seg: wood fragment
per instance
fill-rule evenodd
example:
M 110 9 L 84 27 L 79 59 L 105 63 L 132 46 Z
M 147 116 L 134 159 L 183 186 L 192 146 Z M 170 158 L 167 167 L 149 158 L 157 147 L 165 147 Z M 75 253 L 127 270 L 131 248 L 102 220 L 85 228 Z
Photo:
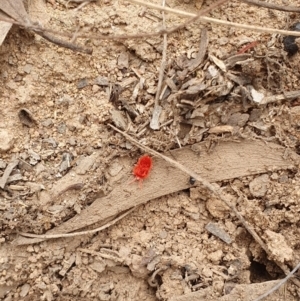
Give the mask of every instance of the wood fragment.
M 0 180 L 0 186 L 3 190 L 11 173 L 14 168 L 18 165 L 19 161 L 20 160 L 14 160 L 14 161 L 8 164 Z
M 278 102 L 284 100 L 292 100 L 296 98 L 300 97 L 300 90 L 294 90 L 296 91 L 291 91 L 283 92 L 283 94 L 274 95 L 268 96 L 263 97 L 258 103 L 260 104 L 258 105 L 263 105 L 274 102 Z
M 39 235 L 28 233 L 22 232 L 18 233 L 24 237 L 35 238 L 35 240 L 28 241 L 24 243 L 18 243 L 18 245 L 28 244 L 37 243 L 42 241 L 46 239 L 63 238 L 68 237 L 72 237 L 91 234 L 104 230 L 113 225 L 136 209 L 136 207 L 134 207 L 124 213 L 113 220 L 98 228 L 86 231 L 83 231 L 71 233 L 50 234 Z
M 198 54 L 197 52 L 196 58 L 192 59 L 188 64 L 190 66 L 187 66 L 188 70 L 191 72 L 197 68 L 203 61 L 207 50 L 209 40 L 208 37 L 207 29 L 205 28 L 203 28 L 201 32 L 200 42 L 199 49 Z

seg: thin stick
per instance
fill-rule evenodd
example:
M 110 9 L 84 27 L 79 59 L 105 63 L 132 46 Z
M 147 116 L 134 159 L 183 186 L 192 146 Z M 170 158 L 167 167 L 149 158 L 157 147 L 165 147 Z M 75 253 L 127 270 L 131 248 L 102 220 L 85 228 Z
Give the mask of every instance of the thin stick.
M 126 133 L 122 131 L 110 124 L 107 124 L 114 130 L 121 134 L 127 139 L 140 148 L 145 151 L 146 151 L 154 156 L 161 158 L 176 168 L 184 172 L 198 181 L 206 188 L 210 191 L 221 200 L 231 209 L 239 220 L 247 230 L 251 234 L 254 239 L 269 256 L 272 254 L 268 247 L 262 240 L 253 228 L 244 218 L 238 211 L 231 203 L 226 196 L 219 187 L 215 186 L 195 172 L 185 166 L 174 160 L 142 144 L 136 140 Z M 275 261 L 278 266 L 283 270 L 287 276 L 290 272 L 289 268 L 283 263 Z M 297 279 L 293 279 L 293 282 L 300 287 L 300 283 Z
M 219 0 L 213 4 L 206 9 L 200 12 L 196 15 L 193 15 L 193 17 L 182 24 L 178 26 L 173 27 L 169 29 L 163 29 L 156 32 L 147 34 L 145 33 L 141 34 L 125 35 L 124 34 L 120 35 L 113 35 L 109 36 L 96 34 L 88 34 L 84 33 L 78 34 L 78 38 L 98 39 L 107 40 L 116 40 L 133 39 L 137 39 L 150 37 L 157 36 L 165 34 L 170 34 L 184 28 L 191 23 L 198 19 L 202 16 L 229 0 Z M 59 31 L 44 27 L 36 23 L 28 25 L 19 21 L 15 21 L 11 22 L 11 19 L 0 16 L 0 20 L 3 21 L 9 22 L 16 25 L 22 26 L 27 29 L 40 32 L 46 32 L 65 37 L 71 38 L 73 37 L 72 33 Z
M 167 34 L 164 34 L 163 37 L 163 50 L 161 63 L 160 68 L 159 77 L 156 94 L 155 97 L 155 105 L 159 105 L 159 98 L 162 84 L 163 80 L 164 73 L 166 64 L 167 44 Z M 166 28 L 165 23 L 165 14 L 163 11 L 163 26 L 164 30 Z M 165 7 L 165 0 L 163 0 L 163 7 Z
M 252 25 L 243 24 L 232 22 L 230 22 L 209 17 L 203 16 L 202 15 L 198 17 L 200 21 L 232 27 L 249 30 L 266 33 L 287 35 L 300 36 L 300 32 L 294 31 L 282 30 L 273 28 L 263 27 Z M 153 9 L 167 12 L 183 16 L 184 17 L 193 17 L 197 16 L 196 14 L 176 9 L 174 9 L 166 7 L 163 8 L 162 6 L 139 0 L 128 0 L 131 2 L 152 8 Z M 159 34 L 162 34 L 165 33 L 160 31 Z M 169 33 L 168 30 L 167 33 Z M 157 35 L 157 33 L 154 34 Z
M 161 90 L 166 64 L 167 44 L 167 34 L 163 34 L 163 50 L 161 63 L 160 68 L 158 81 L 157 88 L 154 105 L 153 112 L 150 124 L 150 128 L 156 130 L 160 129 L 159 121 L 159 117 L 161 113 L 161 108 L 159 105 L 160 92 Z M 165 29 L 165 14 L 166 13 L 162 12 L 163 20 L 163 29 Z M 162 0 L 162 6 L 165 7 L 165 0 Z
M 98 232 L 103 230 L 113 225 L 136 209 L 136 207 L 134 207 L 129 210 L 115 219 L 100 227 L 92 230 L 83 231 L 79 232 L 68 233 L 64 234 L 47 234 L 39 235 L 28 233 L 23 232 L 19 232 L 19 234 L 26 237 L 35 238 L 47 239 L 60 238 L 71 237 L 83 235 L 86 235 Z
M 256 0 L 240 0 L 243 2 L 252 5 L 260 7 L 262 7 L 276 10 L 290 12 L 300 12 L 300 7 L 292 6 L 282 6 L 275 4 L 262 1 Z
M 262 295 L 253 301 L 259 301 L 263 299 L 275 291 L 281 286 L 285 283 L 286 283 L 288 279 L 292 277 L 295 272 L 300 268 L 300 263 L 298 263 L 298 265 L 284 278 L 271 289 L 267 292 Z
M 73 50 L 74 51 L 88 54 L 92 54 L 93 50 L 91 48 L 87 48 L 76 44 L 75 43 L 62 40 L 54 36 L 53 36 L 46 32 L 39 32 L 35 31 L 35 33 L 41 36 L 45 39 L 54 44 L 58 45 L 58 46 Z
M 173 13 L 187 17 L 190 16 L 196 16 L 200 21 L 205 22 L 242 29 L 265 33 L 287 35 L 300 36 L 300 32 L 287 30 L 283 30 L 265 27 L 243 24 L 236 23 L 203 16 L 201 15 L 205 13 L 204 11 L 197 15 L 183 11 L 160 6 L 142 1 L 136 0 L 128 0 L 133 2 L 159 10 Z M 186 25 L 190 23 L 189 19 L 188 21 L 181 25 L 168 29 L 163 30 L 163 29 L 153 33 L 148 33 L 125 35 L 124 34 L 118 35 L 112 35 L 90 34 L 81 33 L 76 36 L 79 38 L 93 39 L 106 40 L 114 40 L 137 39 L 142 39 L 151 37 L 158 36 L 165 34 L 170 34 L 185 27 Z M 46 32 L 63 37 L 71 38 L 74 36 L 70 32 L 66 32 L 55 30 L 41 26 L 42 25 L 32 24 L 29 26 L 26 24 L 12 20 L 12 19 L 1 16 L 0 20 L 24 27 L 24 28 L 35 31 Z M 220 1 L 216 4 L 220 4 L 226 1 Z M 217 7 L 214 4 L 213 7 Z

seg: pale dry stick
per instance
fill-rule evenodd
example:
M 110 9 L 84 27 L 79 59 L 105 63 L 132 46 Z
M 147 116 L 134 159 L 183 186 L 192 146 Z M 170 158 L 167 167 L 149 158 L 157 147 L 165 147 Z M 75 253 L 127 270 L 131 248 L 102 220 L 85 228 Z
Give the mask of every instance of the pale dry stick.
M 176 168 L 184 172 L 191 177 L 192 177 L 198 181 L 206 188 L 210 191 L 228 206 L 234 213 L 239 220 L 247 230 L 251 234 L 254 239 L 269 256 L 272 254 L 268 247 L 262 240 L 253 228 L 244 218 L 235 207 L 228 199 L 219 187 L 215 186 L 208 181 L 192 170 L 183 165 L 176 161 L 142 144 L 136 140 L 126 133 L 122 131 L 110 124 L 108 124 L 110 127 L 122 135 L 127 139 L 140 148 L 145 151 L 146 151 L 154 156 L 159 157 L 166 161 Z M 289 268 L 283 263 L 274 260 L 279 267 L 283 270 L 287 276 L 290 272 Z M 297 279 L 292 279 L 295 284 L 300 287 L 300 281 Z
M 184 28 L 212 10 L 218 7 L 222 4 L 230 0 L 219 0 L 207 8 L 199 12 L 199 13 L 182 24 L 168 29 L 163 29 L 153 33 L 148 33 L 127 35 L 123 34 L 119 35 L 113 35 L 89 34 L 84 33 L 78 34 L 78 38 L 96 39 L 109 40 L 116 40 L 135 39 L 146 38 L 155 36 L 159 36 L 165 34 L 170 34 Z M 0 16 L 0 21 L 5 21 L 17 25 L 22 26 L 29 30 L 40 32 L 46 32 L 65 37 L 72 38 L 73 34 L 66 32 L 59 31 L 44 27 L 41 25 L 36 23 L 28 25 L 19 21 L 15 21 L 11 22 L 11 19 Z
M 213 18 L 200 15 L 200 16 L 195 14 L 180 10 L 166 7 L 163 8 L 162 6 L 140 0 L 128 0 L 128 1 L 157 10 L 163 11 L 183 16 L 184 17 L 192 17 L 199 16 L 200 21 L 232 27 L 248 30 L 252 30 L 254 31 L 274 34 L 291 35 L 296 36 L 300 36 L 300 32 L 264 27 L 257 26 L 253 25 L 242 24 Z M 166 32 L 160 31 L 156 33 L 151 34 L 151 36 L 161 34 L 167 33 L 168 34 L 173 32 L 173 28 L 169 30 L 166 30 Z M 149 35 L 145 37 L 151 37 Z M 141 35 L 138 37 L 141 38 Z
M 202 11 L 197 15 L 180 10 L 173 9 L 165 7 L 165 8 L 158 5 L 147 3 L 143 1 L 135 0 L 127 0 L 133 2 L 159 10 L 169 12 L 188 17 L 189 16 L 194 16 L 194 18 L 190 19 L 181 25 L 152 33 L 133 34 L 129 35 L 124 34 L 118 35 L 112 35 L 90 34 L 82 33 L 78 34 L 78 38 L 96 39 L 103 40 L 114 40 L 137 39 L 143 39 L 151 37 L 158 36 L 165 34 L 170 34 L 175 32 L 185 27 L 185 26 L 198 19 L 200 19 L 200 21 L 232 27 L 259 32 L 274 34 L 289 35 L 296 36 L 300 36 L 300 32 L 287 30 L 283 30 L 265 27 L 255 26 L 244 24 L 235 23 L 208 17 L 202 16 L 206 13 L 211 9 L 215 8 L 228 0 L 219 1 L 211 6 L 207 9 Z M 70 38 L 74 37 L 72 33 L 55 30 L 41 26 L 36 24 L 28 26 L 27 24 L 23 23 L 1 16 L 0 20 L 24 27 L 25 28 L 34 31 L 51 33 L 63 37 Z
M 288 279 L 292 277 L 295 272 L 300 268 L 300 263 L 298 263 L 298 265 L 284 278 L 271 289 L 253 301 L 259 301 L 266 297 L 275 291 L 281 286 L 288 281 Z
M 113 220 L 102 226 L 98 228 L 90 230 L 78 232 L 69 233 L 55 234 L 44 234 L 40 235 L 22 232 L 17 233 L 25 237 L 35 238 L 46 239 L 62 238 L 78 236 L 82 235 L 86 235 L 98 232 L 108 228 L 113 225 L 136 209 L 138 207 L 134 207 L 132 208 Z
M 240 1 L 251 5 L 262 7 L 276 10 L 288 12 L 300 12 L 300 7 L 292 6 L 281 6 L 276 4 L 270 3 L 264 1 L 254 0 L 242 0 Z
M 152 118 L 150 124 L 150 128 L 154 130 L 158 130 L 160 128 L 159 121 L 159 117 L 161 113 L 162 109 L 160 105 L 159 104 L 159 98 L 163 80 L 166 63 L 167 45 L 167 34 L 163 34 L 163 47 L 162 58 L 160 68 L 158 81 L 157 88 L 152 116 Z M 163 29 L 165 29 L 165 14 L 166 13 L 162 12 L 163 20 Z M 162 6 L 165 7 L 165 0 L 162 0 Z

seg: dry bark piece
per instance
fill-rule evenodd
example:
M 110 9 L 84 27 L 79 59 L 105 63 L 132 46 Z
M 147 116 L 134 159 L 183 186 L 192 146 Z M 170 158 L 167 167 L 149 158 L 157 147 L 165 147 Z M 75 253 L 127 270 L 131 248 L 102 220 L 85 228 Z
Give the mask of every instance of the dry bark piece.
M 272 169 L 278 170 L 294 168 L 294 160 L 299 161 L 299 156 L 293 153 L 293 160 L 290 157 L 284 159 L 285 148 L 272 143 L 266 144 L 260 141 L 240 141 L 239 143 L 233 142 L 220 142 L 211 153 L 202 152 L 200 156 L 188 147 L 182 148 L 171 152 L 171 156 L 179 162 L 210 181 L 215 182 L 250 175 L 263 173 Z M 50 234 L 67 233 L 80 229 L 98 222 L 103 222 L 113 218 L 117 214 L 124 211 L 153 199 L 190 187 L 189 178 L 186 173 L 176 169 L 168 168 L 168 164 L 164 160 L 155 158 L 153 165 L 153 169 L 148 179 L 144 181 L 142 190 L 134 185 L 128 185 L 126 181 L 122 184 L 118 186 L 107 196 L 95 200 L 93 204 L 81 212 L 81 214 L 74 217 L 63 224 L 46 233 Z M 17 244 L 25 244 L 42 241 L 40 239 L 27 239 L 23 237 L 16 241 Z M 262 153 L 267 153 L 269 156 L 261 156 Z M 205 143 L 200 143 L 205 149 Z
M 121 130 L 126 130 L 127 126 L 127 121 L 123 115 L 120 111 L 115 109 L 112 109 L 110 110 L 112 122 L 119 128 L 123 129 Z
M 211 60 L 212 61 L 224 72 L 227 72 L 226 64 L 223 61 L 212 55 L 209 55 L 209 57 Z
M 119 70 L 120 69 L 128 69 L 129 67 L 129 57 L 128 52 L 122 52 L 119 56 L 117 62 Z
M 0 21 L 0 46 L 1 46 L 7 34 L 11 28 L 12 26 L 12 24 L 4 21 Z M 1 18 L 1 14 L 0 12 L 0 16 Z
M 201 32 L 201 36 L 200 41 L 199 50 L 197 54 L 196 58 L 191 60 L 186 67 L 189 70 L 187 71 L 192 71 L 194 70 L 202 63 L 206 53 L 209 40 L 208 37 L 207 30 L 205 27 Z
M 4 188 L 11 173 L 14 168 L 18 165 L 19 161 L 20 160 L 16 160 L 8 164 L 0 180 L 0 187 L 3 189 Z
M 224 61 L 226 68 L 229 69 L 233 67 L 237 64 L 245 63 L 245 61 L 251 58 L 251 54 L 236 54 L 238 55 L 234 55 L 228 58 Z
M 28 15 L 25 9 L 23 2 L 23 0 L 1 0 L 0 5 L 0 10 L 1 10 L 10 17 L 14 19 L 19 22 L 21 22 L 25 25 L 30 25 L 30 23 L 31 23 Z

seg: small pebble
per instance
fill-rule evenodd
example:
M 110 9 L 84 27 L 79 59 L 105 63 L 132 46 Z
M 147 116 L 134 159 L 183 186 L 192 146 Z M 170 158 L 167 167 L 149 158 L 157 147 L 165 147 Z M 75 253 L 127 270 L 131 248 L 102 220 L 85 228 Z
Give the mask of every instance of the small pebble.
M 61 123 L 57 126 L 57 130 L 60 134 L 64 134 L 66 131 L 66 124 L 65 123 Z
M 99 86 L 108 86 L 109 84 L 109 82 L 107 78 L 105 77 L 97 77 L 95 80 L 95 84 Z
M 11 149 L 14 143 L 14 136 L 6 130 L 4 129 L 0 129 L 0 152 L 6 152 L 10 149 Z
M 265 196 L 269 186 L 269 177 L 267 174 L 263 174 L 263 175 L 257 177 L 252 181 L 251 181 L 249 185 L 250 193 L 255 197 L 261 197 Z
M 1 159 L 0 160 L 0 169 L 3 169 L 7 166 L 6 162 Z
M 84 88 L 85 87 L 89 84 L 87 79 L 85 77 L 84 79 L 80 79 L 78 83 L 77 84 L 77 88 L 80 89 Z
M 30 289 L 30 285 L 26 283 L 27 284 L 25 284 L 21 287 L 20 296 L 21 297 L 23 298 L 24 297 L 27 295 Z
M 50 119 L 47 119 L 41 122 L 44 127 L 49 127 L 53 125 L 53 123 L 52 119 L 48 118 Z
M 25 73 L 30 74 L 30 73 L 32 69 L 32 65 L 30 64 L 26 64 L 23 69 Z

